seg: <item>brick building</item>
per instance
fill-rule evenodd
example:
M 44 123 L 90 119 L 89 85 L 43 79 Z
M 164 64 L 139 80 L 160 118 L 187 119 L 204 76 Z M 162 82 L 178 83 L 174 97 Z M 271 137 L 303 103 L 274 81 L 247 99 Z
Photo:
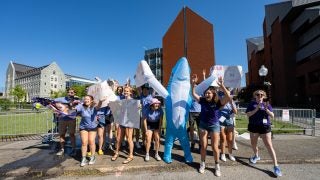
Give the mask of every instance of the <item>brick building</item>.
M 273 104 L 280 106 L 303 105 L 308 105 L 308 107 L 315 107 L 319 108 L 320 96 L 320 1 L 312 0 L 293 0 L 267 5 L 265 7 L 265 18 L 263 24 L 263 37 L 247 39 L 248 61 L 248 84 L 251 86 L 262 84 L 262 78 L 259 77 L 258 72 L 259 68 L 264 65 L 268 68 L 269 72 L 266 77 L 267 81 L 271 82 L 271 91 Z
M 173 67 L 180 58 L 184 56 L 188 59 L 191 69 L 191 74 L 196 74 L 200 77 L 202 77 L 202 72 L 204 68 L 208 75 L 210 67 L 215 64 L 214 47 L 214 42 L 213 25 L 209 22 L 197 14 L 187 7 L 184 7 L 180 12 L 165 34 L 163 38 L 163 85 L 167 85 Z

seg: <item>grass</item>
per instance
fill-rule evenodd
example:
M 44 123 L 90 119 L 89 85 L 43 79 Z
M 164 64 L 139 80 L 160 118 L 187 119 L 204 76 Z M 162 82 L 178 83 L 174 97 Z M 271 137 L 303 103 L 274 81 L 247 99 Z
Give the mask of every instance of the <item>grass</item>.
M 51 111 L 43 111 L 41 112 L 27 112 L 19 114 L 15 113 L 1 114 L 0 117 L 0 136 L 24 135 L 31 134 L 40 134 L 47 133 L 51 128 L 55 126 L 55 125 L 52 120 L 53 116 Z
M 297 133 L 303 133 L 304 131 L 304 129 L 296 125 L 276 119 L 272 120 L 272 132 L 275 134 L 292 133 L 296 134 Z M 248 122 L 248 118 L 245 116 L 237 116 L 236 119 L 236 127 L 237 131 L 241 134 L 245 132 L 247 132 Z
M 55 127 L 55 123 L 53 123 L 53 117 L 51 111 L 42 111 L 37 113 L 35 112 L 27 112 L 19 114 L 13 113 L 4 114 L 0 114 L 0 137 L 7 137 L 19 135 L 42 134 L 47 133 L 50 129 Z M 304 129 L 298 126 L 285 122 L 278 120 L 273 120 L 273 133 L 277 134 L 282 133 L 303 133 Z M 242 115 L 238 115 L 236 119 L 236 127 L 237 131 L 241 134 L 242 133 L 247 132 L 248 118 Z M 165 116 L 164 116 L 162 128 L 165 130 L 166 124 Z M 80 121 L 79 118 L 77 122 L 77 128 Z

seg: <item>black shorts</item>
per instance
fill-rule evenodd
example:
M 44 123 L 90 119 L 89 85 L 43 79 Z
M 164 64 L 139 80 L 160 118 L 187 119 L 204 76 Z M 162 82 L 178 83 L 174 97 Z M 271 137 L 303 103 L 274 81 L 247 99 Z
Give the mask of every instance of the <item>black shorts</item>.
M 82 129 L 79 129 L 79 131 L 89 131 L 87 132 L 92 131 L 97 131 L 97 128 L 86 128 Z
M 248 124 L 248 131 L 252 133 L 265 134 L 271 132 L 271 125 L 258 125 Z
M 151 122 L 147 121 L 147 130 L 151 130 L 151 131 L 155 130 L 159 130 L 160 125 L 159 122 Z
M 195 127 L 194 124 L 195 126 L 195 122 L 198 128 L 199 127 L 200 121 L 200 113 L 198 112 L 190 112 L 189 115 L 189 127 Z

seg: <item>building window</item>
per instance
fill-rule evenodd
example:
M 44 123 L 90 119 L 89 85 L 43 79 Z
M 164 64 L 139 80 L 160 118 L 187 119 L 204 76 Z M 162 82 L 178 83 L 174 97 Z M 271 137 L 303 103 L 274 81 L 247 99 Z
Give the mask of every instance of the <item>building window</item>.
M 55 77 L 55 82 L 57 82 L 57 77 Z
M 54 88 L 57 88 L 57 85 L 55 83 Z
M 56 73 L 56 71 L 54 69 L 53 72 L 54 76 Z
M 44 84 L 46 87 L 46 82 Z

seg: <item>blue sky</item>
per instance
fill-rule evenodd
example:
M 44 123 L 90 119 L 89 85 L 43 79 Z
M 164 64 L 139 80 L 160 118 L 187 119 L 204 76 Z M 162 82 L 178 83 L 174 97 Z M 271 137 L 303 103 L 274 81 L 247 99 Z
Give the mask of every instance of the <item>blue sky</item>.
M 223 65 L 242 65 L 246 73 L 247 69 L 246 38 L 262 36 L 262 24 L 264 16 L 264 5 L 279 2 L 279 0 L 245 0 L 241 1 L 209 0 L 24 0 L 0 0 L 0 91 L 2 91 L 5 85 L 6 70 L 10 60 L 18 63 L 39 66 L 49 64 L 54 61 L 67 73 L 92 79 L 96 76 L 106 79 L 110 77 L 117 79 L 123 84 L 127 77 L 133 77 L 138 63 L 144 56 L 144 48 L 162 47 L 162 38 L 169 27 L 183 7 L 187 6 L 214 25 L 216 63 Z

